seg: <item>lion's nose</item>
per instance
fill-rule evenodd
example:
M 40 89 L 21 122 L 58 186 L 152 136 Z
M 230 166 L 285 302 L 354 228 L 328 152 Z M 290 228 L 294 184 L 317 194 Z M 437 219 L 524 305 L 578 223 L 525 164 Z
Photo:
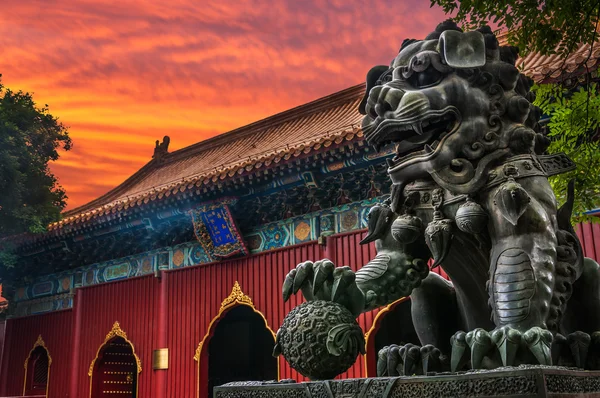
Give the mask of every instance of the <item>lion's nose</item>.
M 379 116 L 376 107 L 378 103 L 379 96 L 383 86 L 375 86 L 370 90 L 368 98 L 365 107 L 366 114 L 370 116 L 375 119 Z
M 398 106 L 399 108 L 396 114 L 396 118 L 411 118 L 416 117 L 430 109 L 430 103 L 428 97 L 422 93 L 417 91 L 411 91 L 402 97 Z
M 386 111 L 396 111 L 405 93 L 404 91 L 396 88 L 386 87 L 379 96 L 382 98 L 381 102 Z
M 381 117 L 385 117 L 387 113 L 395 111 L 400 103 L 405 92 L 401 90 L 387 86 L 377 86 L 372 89 L 370 93 L 366 108 L 368 113 L 375 118 L 379 116 Z

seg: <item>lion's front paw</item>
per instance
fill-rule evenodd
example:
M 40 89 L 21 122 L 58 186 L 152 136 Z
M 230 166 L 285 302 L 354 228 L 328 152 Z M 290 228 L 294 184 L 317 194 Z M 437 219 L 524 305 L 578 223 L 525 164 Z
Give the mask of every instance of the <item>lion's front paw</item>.
M 441 371 L 443 366 L 444 359 L 439 349 L 431 345 L 419 346 L 410 343 L 403 345 L 394 345 L 386 346 L 378 352 L 377 375 L 379 377 L 420 374 L 426 374 L 433 371 Z
M 342 305 L 351 311 L 353 315 L 357 316 L 364 310 L 366 297 L 356 284 L 356 275 L 348 266 L 336 267 L 328 258 L 314 262 L 310 261 L 303 262 L 289 272 L 285 279 L 282 289 L 283 297 L 284 301 L 287 301 L 291 295 L 301 291 L 304 297 L 308 301 L 319 300 L 332 301 Z
M 490 332 L 480 328 L 466 333 L 462 331 L 457 332 L 451 339 L 452 350 L 451 359 L 451 367 L 452 371 L 462 370 L 466 367 L 473 369 L 488 368 L 494 368 L 500 366 L 515 366 L 521 364 L 531 364 L 552 365 L 552 352 L 554 337 L 550 331 L 537 327 L 533 327 L 523 333 L 508 326 L 502 326 Z

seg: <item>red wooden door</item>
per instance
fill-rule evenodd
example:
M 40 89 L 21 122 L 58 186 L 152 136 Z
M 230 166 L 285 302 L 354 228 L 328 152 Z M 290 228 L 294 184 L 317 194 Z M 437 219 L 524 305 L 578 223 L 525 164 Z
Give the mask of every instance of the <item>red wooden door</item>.
M 121 337 L 117 337 L 105 345 L 102 349 L 95 363 L 92 375 L 92 398 L 136 397 L 137 385 L 137 364 L 131 345 Z

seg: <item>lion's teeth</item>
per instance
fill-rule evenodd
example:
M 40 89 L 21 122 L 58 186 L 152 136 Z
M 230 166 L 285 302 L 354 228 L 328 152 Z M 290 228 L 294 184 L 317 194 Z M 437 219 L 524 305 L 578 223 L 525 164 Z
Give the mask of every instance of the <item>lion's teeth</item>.
M 413 129 L 417 134 L 422 135 L 423 133 L 423 132 L 422 128 L 421 123 L 418 122 L 413 125 Z

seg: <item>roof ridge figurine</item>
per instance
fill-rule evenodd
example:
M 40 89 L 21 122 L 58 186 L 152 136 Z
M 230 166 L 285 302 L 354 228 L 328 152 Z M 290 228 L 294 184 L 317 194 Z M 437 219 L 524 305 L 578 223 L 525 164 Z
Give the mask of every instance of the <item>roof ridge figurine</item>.
M 159 142 L 159 140 L 156 140 L 155 144 L 154 153 L 152 157 L 154 160 L 159 161 L 163 160 L 168 154 L 169 154 L 168 149 L 170 142 L 170 137 L 166 135 L 165 135 L 162 142 Z

